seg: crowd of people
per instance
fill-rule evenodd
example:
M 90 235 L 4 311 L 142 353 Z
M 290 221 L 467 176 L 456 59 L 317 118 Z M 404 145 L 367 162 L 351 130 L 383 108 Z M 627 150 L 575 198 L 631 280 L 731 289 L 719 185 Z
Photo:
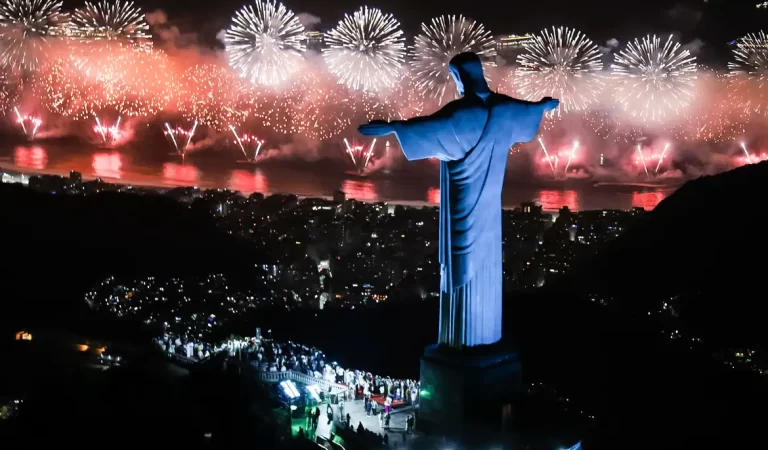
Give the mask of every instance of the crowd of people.
M 377 376 L 369 372 L 344 368 L 335 362 L 329 362 L 325 354 L 317 348 L 290 342 L 280 342 L 259 337 L 242 338 L 232 336 L 226 340 L 216 343 L 209 343 L 187 336 L 166 334 L 154 340 L 162 350 L 174 355 L 180 355 L 194 361 L 201 361 L 221 352 L 226 352 L 231 356 L 253 365 L 263 372 L 278 372 L 293 371 L 345 387 L 344 400 L 364 400 L 367 415 L 383 413 L 388 415 L 394 407 L 407 404 L 414 405 L 418 402 L 419 388 L 418 381 L 407 379 L 395 379 L 388 377 Z

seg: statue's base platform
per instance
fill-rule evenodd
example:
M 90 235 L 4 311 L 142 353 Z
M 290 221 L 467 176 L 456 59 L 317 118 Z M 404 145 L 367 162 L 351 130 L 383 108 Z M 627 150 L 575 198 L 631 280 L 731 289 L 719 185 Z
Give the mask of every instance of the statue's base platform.
M 421 380 L 419 404 L 416 429 L 427 434 L 438 433 L 442 435 L 459 437 L 478 433 L 503 431 L 512 418 L 515 400 L 519 395 L 521 387 L 520 363 L 515 350 L 501 344 L 473 347 L 459 350 L 435 345 L 426 348 L 424 356 L 421 361 Z

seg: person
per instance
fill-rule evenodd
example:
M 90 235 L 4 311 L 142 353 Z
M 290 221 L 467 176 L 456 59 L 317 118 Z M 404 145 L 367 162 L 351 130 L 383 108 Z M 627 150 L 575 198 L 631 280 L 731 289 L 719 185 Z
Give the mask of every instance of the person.
M 464 52 L 450 59 L 449 69 L 461 98 L 449 103 L 432 115 L 401 121 L 373 121 L 357 128 L 363 136 L 381 137 L 394 133 L 405 156 L 409 161 L 436 158 L 440 161 L 439 261 L 441 266 L 440 308 L 438 345 L 458 349 L 475 346 L 495 344 L 501 340 L 502 295 L 503 277 L 502 273 L 501 226 L 502 218 L 501 195 L 509 150 L 514 143 L 531 141 L 535 138 L 544 114 L 559 106 L 557 99 L 545 98 L 538 102 L 523 101 L 492 92 L 486 83 L 481 60 L 474 52 Z
M 332 423 L 333 419 L 333 410 L 331 405 L 329 404 L 328 403 L 327 410 L 327 423 L 330 424 Z

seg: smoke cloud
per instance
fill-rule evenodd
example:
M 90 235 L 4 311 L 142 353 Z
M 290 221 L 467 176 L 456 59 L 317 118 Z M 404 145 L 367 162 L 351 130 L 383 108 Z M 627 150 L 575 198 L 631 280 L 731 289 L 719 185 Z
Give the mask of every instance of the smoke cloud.
M 314 31 L 316 26 L 321 23 L 320 17 L 313 15 L 309 13 L 304 12 L 302 13 L 296 14 L 301 24 L 308 30 Z
M 165 123 L 189 130 L 196 119 L 201 124 L 186 150 L 190 152 L 219 152 L 222 159 L 243 159 L 235 138 L 251 134 L 265 141 L 260 153 L 261 159 L 318 161 L 332 158 L 343 170 L 355 170 L 344 147 L 343 138 L 364 142 L 355 131 L 358 124 L 375 119 L 403 119 L 435 112 L 439 107 L 432 98 L 419 99 L 410 92 L 414 85 L 373 95 L 362 94 L 342 86 L 328 70 L 323 56 L 310 51 L 289 81 L 277 86 L 256 88 L 228 68 L 223 48 L 224 29 L 211 36 L 201 36 L 159 9 L 145 14 L 154 39 L 154 54 L 134 67 L 119 66 L 124 61 L 132 61 L 129 49 L 112 49 L 108 52 L 85 52 L 89 68 L 105 67 L 131 75 L 108 87 L 92 76 L 66 65 L 64 72 L 46 68 L 24 85 L 20 96 L 12 101 L 25 113 L 45 115 L 44 125 L 36 136 L 43 139 L 75 134 L 93 137 L 93 116 L 100 115 L 110 123 L 122 116 L 122 142 L 152 141 L 150 146 L 170 148 L 163 133 Z M 615 98 L 615 81 L 608 70 L 615 54 L 625 46 L 626 39 L 611 38 L 598 47 L 604 61 L 604 89 L 586 111 L 546 121 L 540 132 L 551 158 L 547 159 L 538 140 L 520 146 L 521 152 L 510 157 L 510 169 L 542 179 L 586 179 L 598 181 L 677 180 L 720 171 L 738 164 L 745 153 L 737 143 L 745 140 L 748 154 L 758 157 L 768 152 L 765 118 L 757 114 L 747 115 L 751 120 L 745 122 L 743 105 L 732 98 L 720 73 L 701 69 L 695 82 L 691 103 L 663 121 L 643 122 L 625 111 Z M 405 161 L 394 144 L 387 153 L 380 141 L 364 173 L 398 168 Z M 515 96 L 516 76 L 513 64 L 503 64 L 488 72 L 496 90 Z M 695 11 L 676 6 L 666 14 L 671 19 L 693 24 L 701 18 Z M 66 61 L 81 44 L 52 47 L 51 58 Z M 698 38 L 683 45 L 693 56 L 707 53 L 707 44 Z M 307 12 L 297 16 L 306 29 L 318 29 L 322 19 Z M 759 88 L 745 87 L 738 98 L 749 98 Z M 79 104 L 92 102 L 94 111 L 77 111 Z M 437 165 L 426 163 L 423 170 L 437 171 Z M 248 112 L 240 116 L 232 112 L 241 109 Z M 119 103 L 128 97 L 129 106 Z M 575 140 L 580 144 L 572 151 Z

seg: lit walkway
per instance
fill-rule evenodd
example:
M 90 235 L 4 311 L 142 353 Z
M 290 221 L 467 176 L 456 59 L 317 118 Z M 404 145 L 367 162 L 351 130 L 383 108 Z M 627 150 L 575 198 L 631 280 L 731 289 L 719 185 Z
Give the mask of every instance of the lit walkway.
M 356 430 L 359 423 L 362 422 L 364 428 L 378 434 L 389 434 L 390 448 L 397 448 L 403 441 L 403 435 L 405 431 L 406 420 L 408 416 L 413 414 L 413 408 L 410 406 L 404 406 L 399 408 L 391 413 L 390 425 L 389 430 L 385 430 L 380 425 L 378 416 L 367 416 L 364 409 L 364 403 L 362 400 L 346 401 L 344 415 L 349 413 L 351 418 L 352 427 Z M 334 412 L 335 424 L 328 424 L 326 412 L 327 406 L 320 406 L 321 414 L 318 427 L 316 432 L 317 436 L 329 438 L 333 426 L 337 427 L 342 426 L 338 421 L 338 405 L 332 405 Z M 408 441 L 413 440 L 414 435 L 407 436 Z M 297 428 L 298 420 L 294 422 L 294 428 Z M 304 419 L 301 419 L 301 425 L 304 426 Z

